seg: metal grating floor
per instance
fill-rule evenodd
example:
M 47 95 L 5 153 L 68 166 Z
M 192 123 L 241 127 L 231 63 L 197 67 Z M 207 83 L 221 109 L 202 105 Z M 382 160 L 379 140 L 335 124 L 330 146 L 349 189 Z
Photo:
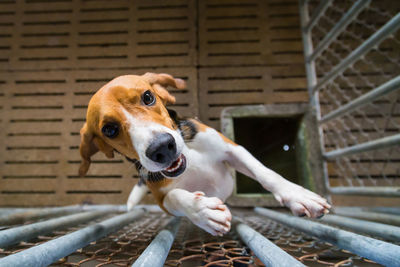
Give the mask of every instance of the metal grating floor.
M 171 217 L 159 212 L 147 212 L 136 220 L 117 231 L 103 238 L 91 243 L 87 246 L 52 264 L 52 266 L 130 266 L 141 254 L 170 219 Z M 181 224 L 171 249 L 165 262 L 165 266 L 265 266 L 240 239 L 233 227 L 229 234 L 222 237 L 214 237 L 203 231 L 184 219 Z M 234 216 L 240 221 L 248 225 L 266 237 L 285 251 L 299 260 L 306 266 L 382 266 L 373 262 L 314 238 L 259 215 L 250 210 L 241 209 L 233 211 Z M 46 235 L 41 235 L 28 242 L 21 242 L 7 249 L 0 249 L 0 257 L 4 257 L 46 242 L 85 227 L 104 220 L 118 214 L 108 214 L 95 220 L 62 230 L 58 230 Z M 24 224 L 32 223 L 31 220 Z

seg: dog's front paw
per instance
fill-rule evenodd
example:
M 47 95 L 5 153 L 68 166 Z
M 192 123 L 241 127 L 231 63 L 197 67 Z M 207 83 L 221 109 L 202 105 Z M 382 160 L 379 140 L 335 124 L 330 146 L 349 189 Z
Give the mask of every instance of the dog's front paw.
M 196 225 L 213 235 L 216 236 L 216 235 L 221 236 L 229 231 L 231 226 L 231 222 L 232 216 L 229 210 L 225 204 L 219 199 L 215 197 L 205 197 L 203 192 L 193 192 L 193 199 L 189 209 L 187 212 L 187 217 Z
M 294 214 L 298 216 L 306 216 L 314 218 L 319 218 L 328 213 L 331 206 L 327 201 L 327 200 L 316 194 L 302 187 L 295 184 L 289 182 L 282 187 L 280 189 L 277 193 L 274 193 L 275 198 L 283 205 L 287 206 L 292 212 Z

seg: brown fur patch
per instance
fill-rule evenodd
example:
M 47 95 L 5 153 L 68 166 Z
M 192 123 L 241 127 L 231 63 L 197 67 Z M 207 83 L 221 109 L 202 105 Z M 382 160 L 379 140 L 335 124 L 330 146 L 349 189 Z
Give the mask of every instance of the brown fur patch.
M 198 131 L 200 132 L 204 132 L 211 127 L 208 126 L 204 124 L 199 121 L 194 119 L 190 119 L 196 126 Z M 225 142 L 231 144 L 235 146 L 237 146 L 237 144 L 225 136 L 221 133 L 217 131 L 220 136 L 221 136 L 224 141 Z
M 157 203 L 166 213 L 170 214 L 166 209 L 163 204 L 163 201 L 166 194 L 163 192 L 162 192 L 161 188 L 165 187 L 171 184 L 174 181 L 171 179 L 163 179 L 163 180 L 156 182 L 148 182 L 147 185 L 150 190 L 152 193 Z
M 89 168 L 90 162 L 90 157 L 99 151 L 101 151 L 109 157 L 113 157 L 113 150 L 116 150 L 125 156 L 132 159 L 139 159 L 138 154 L 133 145 L 129 133 L 130 124 L 124 114 L 123 109 L 124 109 L 138 119 L 160 124 L 174 130 L 176 126 L 170 117 L 165 105 L 171 103 L 175 103 L 175 98 L 164 88 L 167 86 L 172 86 L 178 89 L 186 88 L 185 81 L 173 78 L 170 74 L 160 74 L 148 73 L 142 76 L 130 75 L 121 76 L 114 79 L 99 89 L 89 102 L 86 118 L 86 122 L 81 131 L 81 142 L 80 149 L 82 158 L 82 162 L 79 173 L 82 176 L 86 174 Z M 170 179 L 165 179 L 155 182 L 149 182 L 148 185 L 160 207 L 167 212 L 162 203 L 165 196 L 160 189 L 168 185 L 173 181 Z M 116 137 L 111 139 L 104 136 L 102 132 L 102 127 L 107 123 L 114 123 L 119 125 L 119 133 Z M 151 106 L 145 106 L 142 102 L 142 94 L 149 89 L 156 98 L 156 103 Z
M 149 121 L 160 124 L 173 130 L 175 126 L 168 113 L 164 105 L 163 100 L 158 94 L 160 91 L 159 84 L 157 89 L 153 88 L 142 76 L 130 75 L 118 77 L 108 83 L 99 90 L 96 93 L 89 102 L 87 116 L 87 124 L 91 134 L 118 151 L 128 157 L 138 159 L 138 155 L 133 146 L 128 131 L 129 127 L 128 122 L 123 113 L 122 109 L 124 109 L 137 118 L 144 121 Z M 104 136 L 101 131 L 102 127 L 107 123 L 117 123 L 120 127 L 120 132 L 117 137 L 111 139 Z M 141 102 L 142 94 L 149 89 L 156 98 L 156 103 L 152 106 L 144 106 Z M 162 97 L 166 98 L 169 93 L 166 90 L 162 92 Z M 84 169 L 88 169 L 87 165 Z

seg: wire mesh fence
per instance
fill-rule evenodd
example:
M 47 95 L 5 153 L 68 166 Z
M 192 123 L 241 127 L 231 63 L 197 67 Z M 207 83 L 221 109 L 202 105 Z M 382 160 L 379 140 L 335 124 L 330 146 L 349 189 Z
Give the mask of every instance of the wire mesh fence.
M 98 240 L 68 256 L 63 258 L 51 265 L 55 266 L 130 266 L 142 253 L 171 217 L 160 213 L 147 213 L 138 220 L 124 227 L 118 231 Z M 182 222 L 173 245 L 163 266 L 265 266 L 240 239 L 233 228 L 228 235 L 221 237 L 215 237 L 201 230 L 185 219 Z M 253 228 L 292 256 L 299 260 L 306 266 L 380 266 L 375 263 L 300 232 L 258 215 L 251 210 L 233 210 L 237 218 Z M 0 258 L 19 252 L 75 231 L 113 215 L 110 214 L 104 217 L 88 223 L 53 232 L 5 249 L 0 249 Z
M 400 3 L 396 1 L 361 1 L 337 0 L 330 3 L 310 32 L 314 53 L 311 57 L 315 64 L 315 69 L 317 77 L 319 103 L 322 122 L 324 150 L 327 152 L 377 140 L 384 137 L 393 136 L 400 133 L 400 90 L 394 91 L 340 115 L 328 119 L 330 113 L 386 83 L 394 79 L 400 75 L 400 31 L 396 30 L 385 38 L 381 40 L 366 53 L 356 60 L 342 69 L 330 79 L 324 80 L 332 71 L 387 23 L 397 15 L 400 10 Z M 330 186 L 345 186 L 349 187 L 360 186 L 400 186 L 400 149 L 398 145 L 383 149 L 374 150 L 336 158 L 328 161 L 328 173 Z M 353 19 L 348 19 L 340 31 L 334 31 L 349 12 L 357 6 L 357 11 Z M 317 8 L 321 1 L 309 1 L 308 8 L 310 17 Z

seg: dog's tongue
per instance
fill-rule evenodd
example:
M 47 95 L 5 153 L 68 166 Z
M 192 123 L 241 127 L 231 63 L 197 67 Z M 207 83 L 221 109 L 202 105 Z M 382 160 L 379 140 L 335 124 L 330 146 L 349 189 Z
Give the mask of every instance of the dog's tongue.
M 183 161 L 182 156 L 182 154 L 181 154 L 176 161 L 171 164 L 171 166 L 170 166 L 166 169 L 165 170 L 165 171 L 170 172 L 172 172 L 178 169 L 181 165 Z

